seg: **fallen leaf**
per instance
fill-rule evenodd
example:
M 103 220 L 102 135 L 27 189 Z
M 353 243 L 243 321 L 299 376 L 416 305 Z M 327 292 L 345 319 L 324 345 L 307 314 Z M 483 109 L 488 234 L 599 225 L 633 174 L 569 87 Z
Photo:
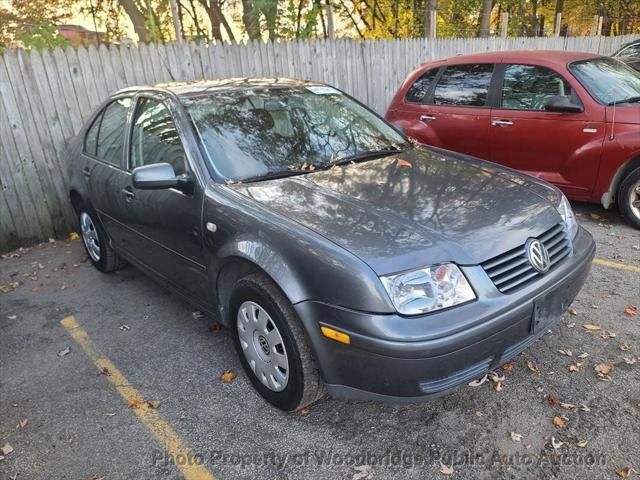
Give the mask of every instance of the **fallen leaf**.
M 157 400 L 151 400 L 146 402 L 148 408 L 152 409 L 156 409 L 160 407 L 161 402 Z
M 537 365 L 532 361 L 527 361 L 526 364 L 529 370 L 538 375 L 541 375 L 541 373 Z
M 630 346 L 629 344 L 624 343 L 620 343 L 619 346 L 620 350 L 623 351 L 629 351 L 631 347 Z
M 453 475 L 455 472 L 452 466 L 451 467 L 441 463 L 440 472 L 441 473 L 448 476 L 451 475 Z
M 585 362 L 573 362 L 568 366 L 568 370 L 571 372 L 578 372 L 580 368 L 583 364 Z
M 532 444 L 526 444 L 525 447 L 526 449 L 530 449 L 532 448 Z
M 605 330 L 600 335 L 602 339 L 607 340 L 611 338 L 615 338 L 616 336 L 616 334 L 612 332 Z
M 306 417 L 310 412 L 310 411 L 309 407 L 303 407 L 301 408 L 300 408 L 295 411 L 296 415 L 303 417 Z
M 211 324 L 208 329 L 212 333 L 220 331 L 222 328 L 221 324 L 220 324 L 216 322 L 216 323 Z
M 615 470 L 616 475 L 620 477 L 621 478 L 625 479 L 629 478 L 632 473 L 637 473 L 633 468 L 629 467 L 624 467 L 619 469 Z
M 599 325 L 591 324 L 584 324 L 583 327 L 585 329 L 588 331 L 596 331 L 601 330 L 601 327 Z
M 595 366 L 594 369 L 597 373 L 604 375 L 609 375 L 613 369 L 613 365 L 606 363 L 600 363 Z
M 585 448 L 587 446 L 588 442 L 587 440 L 581 440 L 577 442 L 576 445 L 579 448 Z
M 68 347 L 58 352 L 57 355 L 60 357 L 62 357 L 70 353 L 70 347 Z
M 561 350 L 563 349 L 557 351 L 562 354 L 570 357 L 574 355 L 573 354 L 570 350 Z
M 578 358 L 583 359 L 589 356 L 589 354 L 585 352 L 586 353 L 583 353 L 579 355 L 578 354 Z
M 595 213 L 590 213 L 590 217 L 595 220 L 599 220 L 603 218 L 599 215 Z
M 372 477 L 371 466 L 372 465 L 365 464 L 363 465 L 355 466 L 354 469 L 357 472 L 352 476 L 352 480 L 367 480 L 371 478 Z
M 510 436 L 512 441 L 517 442 L 521 442 L 523 436 L 524 435 L 513 432 L 510 432 Z
M 19 425 L 20 428 L 24 429 L 28 424 L 28 419 L 22 419 L 24 420 L 20 420 Z
M 623 357 L 624 363 L 628 365 L 633 365 L 636 363 L 636 359 L 632 357 Z
M 503 389 L 503 385 L 501 381 L 499 381 L 494 384 L 494 389 L 498 392 L 499 392 Z
M 9 443 L 5 443 L 5 444 L 0 450 L 4 456 L 8 455 L 13 452 L 13 448 Z
M 588 406 L 584 404 L 580 404 L 579 409 L 586 412 L 590 412 L 591 410 Z
M 130 326 L 126 324 L 123 324 L 119 326 L 119 329 L 123 331 L 126 331 L 130 330 L 131 327 Z
M 551 444 L 553 448 L 557 450 L 558 449 L 565 444 L 564 443 L 564 442 L 555 439 L 555 437 L 551 437 Z
M 100 375 L 111 376 L 111 373 L 107 367 L 103 367 L 100 372 Z
M 502 365 L 500 368 L 504 371 L 509 373 L 513 371 L 514 366 L 513 363 L 509 362 Z
M 141 402 L 139 399 L 135 398 L 132 398 L 128 400 L 128 405 L 130 409 L 136 409 L 140 408 L 141 404 Z
M 220 378 L 221 382 L 224 383 L 230 383 L 236 378 L 236 374 L 232 371 L 229 370 L 224 372 L 223 373 Z
M 552 421 L 553 425 L 560 428 L 564 428 L 567 426 L 568 422 L 564 417 L 556 416 L 552 418 Z
M 552 394 L 547 394 L 545 397 L 546 400 L 548 404 L 552 406 L 556 406 L 560 404 L 560 403 L 559 399 Z
M 68 240 L 70 241 L 74 241 L 78 239 L 79 238 L 79 234 L 78 233 L 74 231 L 69 234 Z
M 560 405 L 563 408 L 569 410 L 574 410 L 577 408 L 575 404 L 568 403 L 564 402 L 561 402 Z
M 627 306 L 624 311 L 625 315 L 630 316 L 636 316 L 638 312 L 638 308 L 635 306 Z
M 468 385 L 472 387 L 476 387 L 481 385 L 486 382 L 488 378 L 486 374 L 482 378 L 475 380 L 469 383 Z
M 193 319 L 196 319 L 204 317 L 204 314 L 202 312 L 198 311 L 193 311 L 192 314 Z
M 7 317 L 9 320 L 14 320 L 18 317 L 15 315 L 11 315 Z
M 568 312 L 569 314 L 574 316 L 577 315 L 577 311 L 574 307 L 570 307 L 568 310 Z

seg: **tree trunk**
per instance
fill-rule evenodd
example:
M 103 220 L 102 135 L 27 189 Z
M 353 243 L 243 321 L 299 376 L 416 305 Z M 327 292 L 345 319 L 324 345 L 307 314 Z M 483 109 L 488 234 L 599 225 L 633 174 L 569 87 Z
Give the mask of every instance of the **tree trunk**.
M 119 0 L 120 4 L 131 21 L 133 25 L 134 31 L 138 37 L 139 42 L 143 42 L 148 41 L 149 31 L 145 21 L 146 20 L 145 16 L 138 8 L 134 1 L 135 0 Z
M 493 0 L 483 0 L 481 15 L 479 37 L 489 37 L 490 33 L 490 29 L 491 15 L 493 7 Z
M 258 12 L 255 3 L 251 0 L 242 0 L 242 8 L 243 6 L 242 18 L 243 24 L 246 30 L 250 40 L 256 40 L 260 39 L 260 29 Z
M 430 11 L 437 10 L 437 0 L 426 0 L 425 4 L 425 8 L 423 36 L 426 38 L 431 30 L 431 18 Z
M 556 32 L 560 27 L 561 26 L 557 25 L 558 13 L 563 14 L 564 4 L 564 0 L 556 0 L 555 12 L 554 23 L 554 32 Z

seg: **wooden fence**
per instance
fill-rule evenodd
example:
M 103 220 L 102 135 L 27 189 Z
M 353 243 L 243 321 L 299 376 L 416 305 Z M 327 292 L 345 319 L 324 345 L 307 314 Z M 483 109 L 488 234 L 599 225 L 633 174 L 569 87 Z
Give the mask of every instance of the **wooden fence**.
M 245 45 L 178 43 L 162 45 L 145 44 L 134 47 L 95 47 L 37 52 L 7 51 L 0 58 L 0 251 L 68 233 L 75 223 L 66 192 L 66 143 L 81 127 L 86 118 L 111 92 L 130 85 L 239 76 L 282 76 L 318 80 L 337 86 L 382 113 L 396 90 L 410 70 L 429 60 L 471 52 L 516 49 L 547 49 L 576 50 L 610 54 L 631 37 L 593 37 L 444 39 L 410 39 L 383 41 L 358 41 L 346 39 L 279 43 L 252 43 Z

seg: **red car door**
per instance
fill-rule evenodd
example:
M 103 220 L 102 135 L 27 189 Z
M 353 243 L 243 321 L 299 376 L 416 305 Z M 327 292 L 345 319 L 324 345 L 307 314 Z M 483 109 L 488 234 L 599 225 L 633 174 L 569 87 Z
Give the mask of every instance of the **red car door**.
M 491 112 L 490 143 L 490 157 L 492 161 L 511 167 L 553 183 L 574 199 L 587 199 L 596 181 L 605 132 L 604 111 L 595 110 L 570 113 L 553 112 L 545 110 L 545 103 L 551 96 L 565 96 L 574 104 L 583 105 L 572 85 L 560 74 L 546 67 L 521 64 L 506 64 L 496 68 L 497 75 L 503 78 L 498 104 Z
M 408 135 L 423 143 L 487 159 L 489 155 L 488 139 L 490 116 L 490 109 L 487 105 L 489 87 L 492 77 L 493 63 L 477 64 L 449 65 L 439 72 L 437 67 L 420 76 L 409 89 L 404 99 L 397 99 L 387 115 L 387 119 L 401 128 Z

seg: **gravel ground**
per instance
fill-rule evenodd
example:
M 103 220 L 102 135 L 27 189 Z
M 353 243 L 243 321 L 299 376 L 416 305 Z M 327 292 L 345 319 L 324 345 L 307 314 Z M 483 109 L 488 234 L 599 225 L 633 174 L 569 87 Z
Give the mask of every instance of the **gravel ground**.
M 640 306 L 640 272 L 595 265 L 583 290 L 558 326 L 499 373 L 505 377 L 499 391 L 491 380 L 478 387 L 465 386 L 442 398 L 426 403 L 405 406 L 327 399 L 311 407 L 306 415 L 280 413 L 256 395 L 242 372 L 227 331 L 211 329 L 215 319 L 195 315 L 191 307 L 130 267 L 109 276 L 97 272 L 87 260 L 80 240 L 48 243 L 7 255 L 0 262 L 0 289 L 10 291 L 0 293 L 0 447 L 8 443 L 14 449 L 0 460 L 0 479 L 173 479 L 183 475 L 152 434 L 59 321 L 72 314 L 94 344 L 145 398 L 160 401 L 158 412 L 193 453 L 192 462 L 200 462 L 218 478 L 316 478 L 323 479 L 448 478 L 458 478 L 481 479 L 524 478 L 617 478 L 615 471 L 626 467 L 640 470 L 640 317 L 624 313 L 631 306 Z M 618 214 L 595 206 L 575 204 L 581 223 L 597 238 L 597 258 L 640 266 L 640 233 L 624 225 Z M 614 365 L 606 378 L 599 379 L 594 367 L 600 364 Z M 220 376 L 227 369 L 239 374 L 230 384 L 220 383 Z M 587 331 L 586 324 L 598 325 L 601 330 Z M 577 372 L 568 369 L 576 361 Z

